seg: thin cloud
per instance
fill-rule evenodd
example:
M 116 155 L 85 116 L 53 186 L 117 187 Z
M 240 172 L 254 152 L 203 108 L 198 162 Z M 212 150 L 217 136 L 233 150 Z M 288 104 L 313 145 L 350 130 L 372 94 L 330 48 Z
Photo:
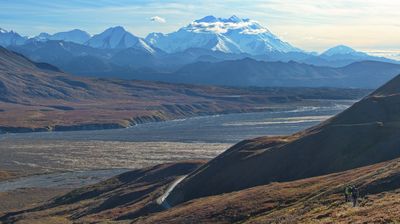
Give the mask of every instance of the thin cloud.
M 159 23 L 166 23 L 166 19 L 163 18 L 158 16 L 154 16 L 150 18 L 151 21 Z

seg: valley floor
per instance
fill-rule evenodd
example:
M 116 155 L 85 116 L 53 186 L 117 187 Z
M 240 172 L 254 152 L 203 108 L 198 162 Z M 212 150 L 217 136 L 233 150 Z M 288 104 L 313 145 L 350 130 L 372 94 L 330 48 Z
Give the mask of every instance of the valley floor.
M 168 142 L 138 142 L 104 141 L 85 141 L 35 140 L 14 140 L 1 140 L 0 156 L 0 214 L 32 207 L 76 188 L 103 180 L 130 169 L 136 169 L 173 161 L 181 161 L 191 159 L 207 160 L 213 158 L 231 145 L 220 143 L 190 143 Z M 83 174 L 76 177 L 74 173 Z

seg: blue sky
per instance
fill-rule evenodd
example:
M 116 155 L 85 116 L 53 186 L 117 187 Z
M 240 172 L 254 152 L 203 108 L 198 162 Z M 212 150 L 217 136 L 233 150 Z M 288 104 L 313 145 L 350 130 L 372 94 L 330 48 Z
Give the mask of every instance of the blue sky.
M 172 32 L 196 19 L 209 15 L 213 15 L 217 17 L 229 17 L 233 15 L 258 21 L 284 40 L 298 47 L 311 51 L 321 51 L 329 47 L 340 44 L 345 44 L 361 50 L 372 51 L 377 53 L 392 52 L 396 55 L 400 47 L 400 1 L 386 0 L 318 0 L 263 0 L 243 1 L 233 0 L 219 1 L 205 0 L 199 1 L 177 0 L 173 1 L 137 0 L 35 0 L 0 0 L 0 27 L 9 30 L 14 30 L 22 34 L 31 36 L 43 32 L 53 33 L 77 28 L 85 30 L 92 34 L 98 33 L 111 26 L 121 25 L 134 34 L 143 37 L 150 32 Z

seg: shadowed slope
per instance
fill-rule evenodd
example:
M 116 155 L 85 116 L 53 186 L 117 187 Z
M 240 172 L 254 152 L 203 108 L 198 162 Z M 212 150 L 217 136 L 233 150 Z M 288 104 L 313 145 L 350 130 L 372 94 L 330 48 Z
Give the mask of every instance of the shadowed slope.
M 400 157 L 400 75 L 394 79 L 345 111 L 315 127 L 287 137 L 261 138 L 244 141 L 234 146 L 187 177 L 173 190 L 167 199 L 169 204 L 176 204 L 196 198 L 230 192 L 277 181 L 288 181 L 331 173 L 368 165 Z
M 240 223 L 344 223 L 396 223 L 400 221 L 398 214 L 400 199 L 400 160 L 396 159 L 391 161 L 333 174 L 289 182 L 275 183 L 255 187 L 235 192 L 197 199 L 187 202 L 168 210 L 137 219 L 133 223 Z M 349 185 L 356 185 L 360 191 L 359 207 L 353 208 L 350 203 L 345 203 L 343 194 L 344 188 Z

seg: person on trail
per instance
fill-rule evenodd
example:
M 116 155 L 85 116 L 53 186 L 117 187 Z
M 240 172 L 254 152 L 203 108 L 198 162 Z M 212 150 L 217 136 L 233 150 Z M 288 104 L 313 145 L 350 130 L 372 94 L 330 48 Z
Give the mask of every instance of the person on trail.
M 351 195 L 353 203 L 353 207 L 356 207 L 358 203 L 359 192 L 357 188 L 354 186 L 353 186 L 351 190 Z
M 350 202 L 351 192 L 351 187 L 349 186 L 348 185 L 345 189 L 344 193 L 345 197 L 345 202 Z

